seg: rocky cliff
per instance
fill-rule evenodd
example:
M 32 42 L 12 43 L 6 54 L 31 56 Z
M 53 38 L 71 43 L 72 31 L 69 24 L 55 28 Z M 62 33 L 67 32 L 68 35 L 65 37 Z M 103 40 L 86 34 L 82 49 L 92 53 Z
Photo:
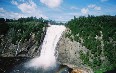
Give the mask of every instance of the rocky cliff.
M 33 22 L 17 23 L 19 22 L 15 23 L 13 21 L 11 25 L 11 23 L 7 24 L 9 25 L 9 31 L 8 29 L 7 33 L 4 34 L 0 34 L 0 57 L 20 57 L 18 56 L 23 57 L 32 57 L 39 56 L 40 54 L 41 49 L 41 45 L 43 41 L 44 37 L 46 33 L 46 28 L 48 27 L 44 27 L 44 24 L 40 24 L 39 22 Z M 13 25 L 17 25 L 17 27 L 15 26 L 13 26 Z M 12 24 L 12 27 L 11 26 Z
M 66 38 L 66 33 L 69 33 L 69 29 L 67 29 L 63 34 L 59 42 L 58 43 L 56 50 L 58 51 L 58 59 L 57 57 L 59 63 L 60 62 L 62 64 L 69 66 L 69 67 L 74 69 L 75 72 L 75 70 L 78 71 L 75 73 L 79 73 L 78 72 L 81 73 L 92 73 L 93 72 L 92 69 L 84 64 L 83 63 L 81 59 L 80 58 L 80 51 L 83 51 L 85 53 L 88 51 L 85 46 L 82 46 L 82 44 L 78 42 L 74 41 L 71 41 L 71 38 L 70 40 L 67 36 Z M 79 72 L 80 71 L 82 72 Z

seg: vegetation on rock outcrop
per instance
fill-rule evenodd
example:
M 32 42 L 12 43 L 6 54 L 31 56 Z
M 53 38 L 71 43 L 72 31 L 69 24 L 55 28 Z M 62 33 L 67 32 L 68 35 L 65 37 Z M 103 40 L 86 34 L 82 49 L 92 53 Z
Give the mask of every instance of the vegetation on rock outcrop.
M 97 73 L 106 71 L 111 69 L 116 68 L 116 16 L 105 15 L 101 16 L 92 16 L 88 15 L 88 17 L 82 16 L 78 18 L 74 17 L 74 19 L 72 19 L 68 22 L 66 26 L 71 30 L 71 33 L 66 34 L 66 37 L 70 38 L 73 42 L 73 40 L 79 42 L 89 50 L 87 53 L 82 53 L 84 52 L 80 51 L 80 57 L 84 64 L 85 64 L 91 67 L 94 71 L 95 72 Z
M 26 50 L 27 51 L 36 43 L 37 45 L 35 46 L 39 47 L 43 39 L 42 39 L 44 36 L 45 30 L 45 26 L 47 26 L 47 20 L 45 20 L 42 18 L 37 19 L 36 17 L 30 17 L 26 18 L 19 18 L 18 20 L 8 19 L 5 20 L 4 18 L 0 18 L 0 54 L 4 54 L 10 52 L 11 52 L 12 56 L 14 56 L 21 52 L 22 51 Z M 14 46 L 14 50 L 13 48 Z M 8 56 L 10 56 L 9 54 Z M 18 51 L 19 50 L 21 51 Z

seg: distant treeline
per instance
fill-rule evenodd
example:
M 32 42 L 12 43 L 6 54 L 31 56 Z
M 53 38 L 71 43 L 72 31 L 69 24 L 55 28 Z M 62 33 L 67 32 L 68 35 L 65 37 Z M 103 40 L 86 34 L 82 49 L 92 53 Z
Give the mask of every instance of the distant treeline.
M 57 22 L 54 20 L 46 20 L 42 18 L 42 17 L 38 19 L 39 18 L 33 17 L 31 17 L 23 18 L 22 17 L 20 18 L 16 20 L 17 19 L 11 19 L 5 18 L 7 19 L 3 18 L 0 18 L 0 22 L 31 22 L 29 21 L 41 22 L 48 23 L 48 22 L 55 25 L 63 25 L 65 24 L 61 22 Z
M 99 16 L 88 15 L 88 17 L 83 16 L 77 17 L 79 18 L 74 17 L 74 19 L 72 19 L 67 23 L 66 27 L 70 29 L 71 31 L 71 33 L 66 34 L 66 37 L 69 37 L 73 42 L 74 40 L 79 42 L 89 50 L 85 55 L 81 50 L 80 55 L 81 60 L 82 58 L 83 63 L 91 67 L 92 69 L 93 67 L 94 72 L 99 73 L 115 68 L 116 68 L 116 16 L 105 15 Z M 83 42 L 82 40 L 83 38 Z
M 16 20 L 17 19 L 11 19 L 5 18 L 7 19 L 3 18 L 0 18 L 0 22 L 16 22 L 14 21 L 22 22 L 26 22 L 33 21 L 44 22 L 42 21 L 47 22 L 49 21 L 42 18 L 39 18 L 39 19 L 35 17 L 31 17 L 23 18 L 22 17 Z

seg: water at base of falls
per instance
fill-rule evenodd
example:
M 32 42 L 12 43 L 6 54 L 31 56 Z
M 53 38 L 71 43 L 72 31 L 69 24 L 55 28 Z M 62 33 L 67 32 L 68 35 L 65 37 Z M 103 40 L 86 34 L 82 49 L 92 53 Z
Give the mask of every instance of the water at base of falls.
M 57 43 L 59 40 L 63 32 L 64 30 L 65 32 L 65 26 L 61 25 L 49 25 L 51 26 L 47 28 L 47 31 L 42 45 L 42 49 L 39 57 L 33 59 L 27 63 L 26 62 L 25 67 L 30 68 L 35 68 L 36 69 L 41 68 L 45 70 L 48 70 L 50 68 L 51 69 L 56 67 L 56 60 L 55 53 L 55 49 L 57 45 Z
M 40 68 L 37 69 L 33 68 L 28 68 L 24 67 L 25 62 L 26 62 L 32 59 L 33 58 L 25 57 L 1 57 L 0 60 L 0 73 L 70 73 L 72 69 L 65 65 L 57 64 L 57 67 L 48 69 L 49 70 L 45 70 Z

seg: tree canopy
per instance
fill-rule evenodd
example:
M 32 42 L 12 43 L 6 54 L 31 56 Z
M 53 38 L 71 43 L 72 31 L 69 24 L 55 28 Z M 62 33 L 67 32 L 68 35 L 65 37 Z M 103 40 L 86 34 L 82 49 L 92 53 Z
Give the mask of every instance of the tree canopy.
M 95 70 L 101 70 L 105 71 L 109 69 L 114 68 L 116 67 L 116 16 L 105 15 L 99 16 L 88 15 L 88 17 L 82 16 L 81 16 L 78 18 L 74 17 L 74 19 L 72 19 L 67 23 L 66 27 L 70 29 L 71 30 L 71 34 L 68 33 L 67 36 L 68 37 L 71 39 L 72 39 L 71 36 L 72 35 L 74 36 L 73 40 L 80 42 L 84 46 L 88 49 L 89 49 L 88 53 L 86 54 L 82 53 L 82 52 L 80 53 L 81 57 L 80 57 L 86 65 L 90 66 Z M 80 39 L 79 40 L 80 36 L 84 41 L 84 43 L 82 43 Z M 92 59 L 92 61 L 89 60 Z

